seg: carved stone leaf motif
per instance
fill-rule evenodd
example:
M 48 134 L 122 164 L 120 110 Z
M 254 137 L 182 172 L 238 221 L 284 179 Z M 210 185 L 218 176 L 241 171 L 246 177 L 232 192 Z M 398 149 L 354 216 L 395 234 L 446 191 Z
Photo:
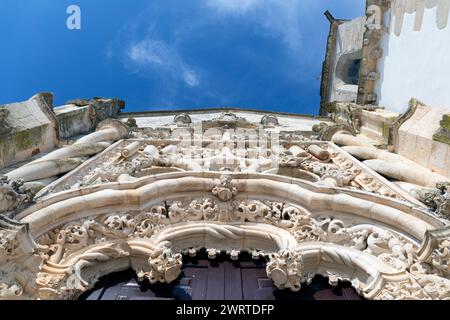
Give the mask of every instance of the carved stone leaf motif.
M 409 299 L 413 299 L 417 297 L 417 293 L 421 288 L 417 285 L 415 286 L 408 281 L 403 282 L 399 282 L 387 283 L 377 298 L 377 299 L 382 300 L 393 300 L 402 299 L 406 300 Z M 421 296 L 418 298 L 423 299 L 427 297 L 425 297 Z
M 206 220 L 213 221 L 218 219 L 218 207 L 211 198 L 205 198 L 201 199 L 196 199 L 192 201 L 186 206 L 180 201 L 173 202 L 170 206 L 169 211 L 168 217 L 171 223 L 176 223 L 184 221 L 193 221 Z
M 32 202 L 33 198 L 37 192 L 36 188 L 30 187 L 30 184 L 26 184 L 22 179 L 14 180 L 10 180 L 5 176 L 0 176 L 0 214 L 12 213 L 21 209 L 28 203 Z
M 93 217 L 69 223 L 58 229 L 53 230 L 39 237 L 38 242 L 38 250 L 39 254 L 52 263 L 59 263 L 73 253 L 90 245 L 95 244 L 102 243 L 108 240 L 123 238 L 130 234 L 134 227 L 134 221 L 130 215 L 126 213 L 106 214 L 96 218 Z
M 350 235 L 346 233 L 346 230 L 342 221 L 326 216 L 319 216 L 316 220 L 305 213 L 301 213 L 294 216 L 294 224 L 291 231 L 296 239 L 301 242 L 304 241 L 329 241 L 337 243 L 350 239 Z
M 428 300 L 435 299 L 446 300 L 450 299 L 450 281 L 447 279 L 438 277 L 434 275 L 410 275 L 407 280 L 395 282 L 387 282 L 375 299 L 384 300 L 414 300 L 418 299 L 423 300 Z
M 213 119 L 213 121 L 222 122 L 235 122 L 239 121 L 246 122 L 248 121 L 243 117 L 239 117 L 235 114 L 230 112 L 226 113 L 222 113 L 219 117 Z
M 438 272 L 443 275 L 448 276 L 450 275 L 450 240 L 446 239 L 439 242 L 438 246 L 433 252 L 431 256 L 431 263 L 434 268 L 440 271 Z
M 59 274 L 43 272 L 39 272 L 37 276 L 36 282 L 39 287 L 38 291 L 39 295 L 39 298 L 44 299 L 67 299 L 71 297 L 70 292 L 62 288 L 64 284 L 67 279 L 67 274 L 63 273 L 64 274 Z
M 0 287 L 0 299 L 17 299 L 21 297 L 23 293 L 23 287 L 18 283 L 13 275 L 9 273 L 1 272 L 0 273 L 0 280 L 1 278 Z
M 266 216 L 270 215 L 271 217 L 277 219 L 276 214 L 272 215 L 272 208 L 265 204 L 259 201 L 253 201 L 249 202 L 243 201 L 238 203 L 234 203 L 234 205 L 237 209 L 234 215 L 236 220 L 244 222 L 246 221 L 251 222 L 260 222 L 265 220 Z M 277 218 L 280 219 L 280 217 Z
M 329 169 L 330 173 L 323 173 L 324 177 L 328 175 L 337 180 L 338 186 L 343 187 L 352 185 L 357 187 L 359 189 L 385 196 L 398 199 L 402 197 L 382 183 L 373 176 L 365 172 L 344 155 L 338 152 L 331 152 L 331 158 L 333 162 L 337 167 L 337 169 Z
M 420 297 L 445 297 L 448 284 L 427 276 L 448 274 L 448 261 L 449 247 L 448 240 L 442 241 L 426 262 L 420 262 L 415 254 L 415 249 L 412 244 L 390 232 L 349 227 L 341 220 L 325 215 L 314 217 L 303 208 L 279 202 L 252 200 L 237 200 L 225 202 L 211 197 L 198 198 L 164 203 L 151 207 L 148 211 L 137 214 L 122 212 L 108 214 L 82 219 L 76 222 L 71 222 L 40 237 L 38 254 L 44 258 L 44 267 L 38 275 L 37 282 L 40 298 L 70 298 L 88 289 L 97 279 L 83 279 L 83 269 L 96 263 L 117 257 L 130 255 L 130 248 L 111 247 L 110 240 L 142 238 L 151 239 L 170 224 L 187 221 L 251 222 L 266 223 L 285 229 L 292 234 L 297 241 L 322 241 L 335 243 L 365 251 L 398 270 L 414 276 L 414 280 L 404 283 L 396 283 L 388 285 L 378 298 L 389 298 L 398 290 L 400 296 L 405 298 Z M 269 257 L 267 268 L 268 276 L 275 281 L 277 287 L 299 290 L 301 283 L 310 281 L 315 274 L 303 274 L 303 263 L 297 251 L 275 253 Z M 172 248 L 160 247 L 149 258 L 147 267 L 139 272 L 141 278 L 146 276 L 150 281 L 169 282 L 178 277 L 181 267 L 181 253 L 189 249 L 189 254 L 194 254 L 198 248 Z M 3 296 L 21 292 L 13 279 L 0 284 Z M 327 274 L 331 282 L 337 279 L 349 280 L 342 275 L 336 274 Z M 239 248 L 229 249 L 229 255 L 236 259 L 239 254 Z M 213 259 L 219 250 L 213 248 L 208 251 Z M 363 284 L 355 282 L 361 292 Z M 51 271 L 55 266 L 61 270 L 57 272 Z M 63 264 L 71 260 L 69 266 Z M 419 287 L 416 285 L 420 279 Z
M 150 269 L 148 272 L 142 272 L 138 274 L 139 278 L 145 277 L 149 279 L 150 283 L 154 283 L 158 282 L 165 283 L 169 283 L 177 279 L 181 272 L 182 262 L 182 255 L 179 253 L 173 253 L 171 249 L 162 247 L 156 249 L 154 253 L 150 257 L 148 261 Z
M 15 232 L 1 231 L 0 232 L 0 261 L 5 262 L 14 258 L 20 255 L 20 249 L 19 251 L 20 244 L 16 236 Z
M 228 175 L 224 175 L 220 177 L 220 184 L 213 188 L 212 193 L 214 195 L 218 197 L 221 201 L 225 201 L 225 202 L 230 200 L 238 193 L 237 188 L 233 185 L 232 181 L 232 177 Z
M 274 281 L 274 285 L 279 289 L 289 289 L 292 291 L 299 291 L 301 287 L 301 281 L 303 277 L 304 266 L 303 265 L 303 260 L 299 252 L 291 251 L 281 251 L 278 253 L 272 253 L 269 257 L 269 261 L 266 266 L 267 277 Z
M 139 214 L 134 218 L 133 222 L 134 228 L 128 237 L 145 238 L 151 238 L 154 234 L 163 229 L 168 222 L 165 213 L 165 207 L 160 206 L 152 208 L 152 212 L 146 212 Z
M 125 244 L 106 243 L 106 244 L 89 249 L 77 256 L 75 261 L 71 265 L 44 264 L 42 268 L 42 272 L 38 273 L 36 281 L 38 287 L 39 297 L 43 299 L 70 299 L 75 297 L 81 293 L 86 291 L 92 287 L 94 283 L 98 280 L 98 276 L 88 279 L 83 279 L 83 269 L 95 264 L 99 262 L 103 262 L 112 259 L 129 256 L 131 249 Z
M 279 166 L 283 168 L 283 167 L 290 168 L 297 168 L 302 167 L 302 165 L 310 159 L 311 159 L 311 156 L 305 157 L 299 157 L 284 153 L 280 155 L 279 162 Z
M 303 135 L 298 132 L 295 132 L 281 131 L 279 135 L 279 139 L 282 140 L 290 142 L 295 141 L 308 141 L 309 139 Z

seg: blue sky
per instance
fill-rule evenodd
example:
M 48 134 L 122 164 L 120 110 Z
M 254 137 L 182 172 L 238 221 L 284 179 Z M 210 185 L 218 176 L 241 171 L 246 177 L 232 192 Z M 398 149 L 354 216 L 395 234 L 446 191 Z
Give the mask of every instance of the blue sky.
M 123 98 L 127 104 L 127 111 L 135 111 L 229 106 L 310 114 L 318 113 L 321 66 L 324 57 L 329 24 L 322 12 L 328 9 L 338 18 L 353 18 L 363 15 L 366 3 L 362 0 L 116 0 L 1 0 L 0 39 L 0 104 L 24 100 L 41 91 L 54 92 L 56 106 L 70 99 L 97 96 Z M 68 30 L 66 8 L 73 3 L 81 8 L 81 30 Z

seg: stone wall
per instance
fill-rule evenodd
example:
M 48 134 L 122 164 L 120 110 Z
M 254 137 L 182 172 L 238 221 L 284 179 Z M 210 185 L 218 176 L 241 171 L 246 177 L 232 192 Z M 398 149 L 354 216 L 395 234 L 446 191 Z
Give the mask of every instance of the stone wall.
M 66 105 L 54 108 L 58 120 L 60 136 L 61 139 L 67 139 L 74 136 L 87 133 L 93 130 L 99 122 L 108 118 L 117 118 L 120 111 L 125 105 L 124 101 L 117 99 L 111 99 L 95 98 L 92 100 L 87 100 L 81 99 L 67 102 Z
M 365 28 L 365 17 L 361 17 L 350 21 L 336 20 L 331 16 L 329 17 L 331 24 L 326 57 L 323 65 L 321 91 L 321 114 L 326 115 L 325 104 L 336 101 L 341 102 L 355 102 L 357 96 L 359 69 L 363 43 L 363 35 Z
M 435 108 L 419 104 L 415 112 L 410 119 L 405 122 L 400 128 L 398 134 L 398 144 L 396 147 L 396 152 L 401 155 L 444 176 L 450 177 L 450 145 L 433 139 L 434 134 L 439 131 L 441 127 L 441 121 L 445 113 L 450 111 L 449 107 L 446 112 L 445 109 Z
M 338 27 L 338 32 L 336 42 L 336 49 L 333 68 L 333 75 L 331 84 L 332 88 L 330 94 L 330 101 L 350 101 L 354 102 L 356 99 L 358 86 L 359 66 L 363 41 L 363 33 L 365 25 L 365 17 L 361 17 L 351 21 L 343 23 Z
M 391 132 L 390 133 L 391 128 L 400 115 L 397 113 L 385 110 L 372 105 L 359 105 L 355 103 L 336 102 L 328 104 L 329 110 L 332 114 L 332 118 L 336 123 L 346 125 L 351 128 L 352 128 L 355 133 L 358 133 L 372 141 L 377 145 L 388 145 Z
M 28 160 L 34 155 L 52 150 L 59 146 L 60 139 L 67 139 L 93 131 L 100 122 L 109 118 L 116 118 L 125 105 L 124 101 L 117 99 L 94 98 L 93 100 L 79 100 L 71 101 L 65 106 L 53 108 L 53 96 L 49 93 L 39 93 L 26 101 L 0 106 L 0 169 L 21 161 Z
M 0 107 L 0 168 L 2 168 L 16 162 L 28 159 L 35 154 L 53 149 L 58 144 L 57 122 L 52 110 L 52 98 L 51 94 L 41 93 L 34 96 L 27 101 L 5 105 Z
M 398 118 L 400 114 L 381 109 L 376 109 L 372 111 L 366 110 L 361 110 L 361 128 L 360 130 L 362 134 L 370 139 L 378 142 L 381 144 L 388 144 L 389 140 L 390 128 L 393 124 Z
M 378 70 L 380 77 L 376 82 L 374 90 L 377 100 L 377 104 L 385 106 L 389 110 L 401 113 L 407 110 L 409 101 L 413 96 L 428 105 L 437 108 L 450 106 L 450 96 L 445 89 L 450 86 L 450 66 L 447 62 L 450 55 L 450 26 L 448 25 L 450 1 L 402 0 L 394 0 L 384 14 L 384 25 L 387 30 L 380 39 L 379 45 L 383 55 L 378 61 Z

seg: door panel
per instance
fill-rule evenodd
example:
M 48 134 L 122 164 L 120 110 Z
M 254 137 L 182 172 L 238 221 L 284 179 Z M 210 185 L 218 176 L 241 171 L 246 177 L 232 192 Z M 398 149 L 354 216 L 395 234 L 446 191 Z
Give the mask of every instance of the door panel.
M 344 283 L 334 287 L 330 286 L 326 278 L 317 276 L 310 285 L 304 285 L 299 292 L 295 293 L 288 290 L 279 290 L 274 287 L 272 281 L 267 278 L 264 259 L 254 262 L 248 254 L 241 254 L 239 262 L 231 261 L 224 253 L 214 260 L 208 260 L 204 253 L 195 258 L 184 258 L 183 265 L 183 271 L 178 280 L 171 284 L 151 284 L 147 281 L 139 283 L 133 270 L 129 270 L 102 277 L 93 290 L 82 295 L 79 299 L 86 300 L 191 300 L 279 300 L 362 300 L 348 284 Z

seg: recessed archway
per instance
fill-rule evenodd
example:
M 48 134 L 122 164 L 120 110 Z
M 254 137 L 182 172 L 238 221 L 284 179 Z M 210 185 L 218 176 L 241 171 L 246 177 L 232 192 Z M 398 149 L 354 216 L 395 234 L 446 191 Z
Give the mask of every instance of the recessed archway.
M 437 275 L 445 261 L 439 262 L 434 250 L 441 250 L 439 241 L 429 240 L 427 231 L 440 225 L 439 221 L 419 210 L 395 200 L 349 191 L 322 189 L 312 184 L 268 175 L 221 175 L 217 173 L 165 173 L 160 177 L 110 185 L 118 190 L 92 188 L 80 191 L 77 197 L 59 193 L 45 200 L 36 211 L 29 210 L 22 218 L 23 226 L 17 233 L 20 255 L 8 258 L 5 269 L 10 276 L 6 280 L 8 298 L 73 299 L 93 287 L 101 276 L 132 267 L 140 280 L 147 279 L 152 283 L 171 283 L 178 278 L 183 267 L 183 255 L 196 255 L 201 249 L 206 249 L 211 259 L 224 250 L 234 260 L 246 252 L 256 257 L 262 256 L 268 259 L 265 272 L 276 288 L 298 292 L 319 275 L 326 277 L 333 283 L 348 280 L 359 294 L 369 299 L 385 299 L 414 296 L 445 298 L 447 292 L 440 290 L 431 290 L 431 283 L 445 288 L 447 280 Z M 426 268 L 439 271 L 431 274 L 421 273 Z M 11 229 L 18 230 L 18 226 L 11 224 Z M 409 291 L 400 290 L 396 287 L 406 287 Z
M 148 280 L 139 281 L 134 270 L 130 269 L 108 275 L 99 279 L 93 288 L 80 296 L 78 300 L 211 300 L 337 300 L 359 300 L 363 299 L 351 286 L 350 282 L 342 282 L 330 284 L 328 277 L 316 276 L 311 283 L 298 292 L 277 289 L 266 275 L 266 259 L 262 258 L 255 260 L 249 253 L 242 253 L 238 260 L 233 260 L 223 252 L 213 260 L 209 259 L 207 254 L 204 250 L 195 257 L 184 256 L 182 272 L 178 278 L 170 284 L 164 283 L 151 284 Z

